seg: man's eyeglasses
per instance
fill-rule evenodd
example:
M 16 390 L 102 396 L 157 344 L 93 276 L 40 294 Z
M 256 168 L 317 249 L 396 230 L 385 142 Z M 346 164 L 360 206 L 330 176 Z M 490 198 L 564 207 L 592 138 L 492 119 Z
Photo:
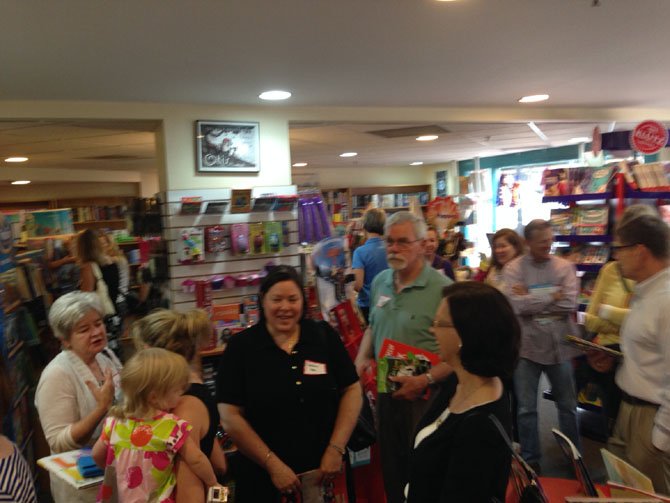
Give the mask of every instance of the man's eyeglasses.
M 408 249 L 411 244 L 422 240 L 420 239 L 411 240 L 404 238 L 400 238 L 396 240 L 388 238 L 384 240 L 387 247 L 391 247 L 395 245 L 401 249 Z
M 632 244 L 615 244 L 611 245 L 611 250 L 614 252 L 620 251 L 620 250 L 637 246 L 638 244 L 639 243 L 636 243 Z
M 432 324 L 433 327 L 438 328 L 454 328 L 454 325 L 451 323 L 439 320 L 434 320 Z

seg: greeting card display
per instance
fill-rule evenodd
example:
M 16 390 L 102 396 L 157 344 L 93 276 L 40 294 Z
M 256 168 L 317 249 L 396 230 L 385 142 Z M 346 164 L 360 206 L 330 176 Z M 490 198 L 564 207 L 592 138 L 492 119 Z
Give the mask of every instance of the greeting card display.
M 194 228 L 186 228 L 181 230 L 179 239 L 177 243 L 177 252 L 179 263 L 186 264 L 200 263 L 204 262 L 203 245 L 203 233 L 202 229 L 193 227 Z

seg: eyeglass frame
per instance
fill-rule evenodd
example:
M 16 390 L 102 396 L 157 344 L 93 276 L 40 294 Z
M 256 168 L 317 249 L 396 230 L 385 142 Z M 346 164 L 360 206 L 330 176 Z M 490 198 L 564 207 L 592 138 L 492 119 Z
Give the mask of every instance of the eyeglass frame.
M 634 247 L 639 245 L 641 243 L 635 243 L 631 244 L 621 245 L 612 244 L 610 247 L 612 251 L 613 252 L 617 252 L 623 249 L 630 248 Z
M 406 238 L 401 238 L 397 240 L 392 240 L 389 244 L 389 239 L 384 237 L 384 243 L 387 248 L 396 245 L 400 249 L 408 249 L 410 245 L 414 243 L 419 241 L 423 241 L 425 239 L 419 239 L 403 241 Z

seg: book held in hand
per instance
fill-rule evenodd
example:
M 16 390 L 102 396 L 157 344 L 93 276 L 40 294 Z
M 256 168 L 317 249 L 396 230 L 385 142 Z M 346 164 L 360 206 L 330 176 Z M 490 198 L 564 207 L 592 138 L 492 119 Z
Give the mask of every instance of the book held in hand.
M 594 350 L 602 352 L 610 356 L 617 358 L 623 358 L 623 353 L 610 347 L 597 344 L 587 340 L 576 337 L 571 335 L 566 335 L 566 341 L 575 346 L 583 351 L 587 351 Z
M 380 350 L 377 366 L 377 382 L 378 392 L 383 393 L 395 392 L 399 387 L 398 383 L 392 381 L 388 378 L 399 376 L 414 376 L 423 374 L 429 371 L 433 366 L 438 364 L 440 360 L 438 355 L 434 353 L 396 341 L 385 339 Z
M 280 503 L 348 503 L 348 498 L 346 484 L 346 478 L 343 471 L 336 475 L 334 479 L 326 480 L 322 479 L 322 473 L 318 470 L 311 470 L 297 475 L 301 486 L 299 493 L 284 494 L 281 496 Z
M 50 475 L 55 476 L 63 480 L 73 487 L 79 490 L 100 485 L 103 480 L 103 475 L 90 477 L 86 477 L 78 470 L 77 463 L 80 456 L 90 456 L 90 449 L 77 449 L 79 450 L 70 451 L 45 457 L 38 460 L 37 464 L 48 471 Z

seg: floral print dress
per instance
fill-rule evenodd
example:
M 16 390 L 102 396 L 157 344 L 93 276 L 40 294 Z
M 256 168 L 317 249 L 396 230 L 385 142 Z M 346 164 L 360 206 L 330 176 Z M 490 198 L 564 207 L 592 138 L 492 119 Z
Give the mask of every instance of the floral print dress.
M 174 471 L 174 457 L 185 442 L 192 427 L 186 422 L 167 412 L 161 412 L 150 420 L 130 418 L 123 419 L 108 417 L 105 421 L 101 437 L 107 448 L 107 454 L 105 466 L 106 476 L 98 494 L 97 502 L 121 501 L 125 503 L 145 502 L 166 503 L 174 502 L 173 493 L 176 483 Z M 116 487 L 107 478 L 111 467 L 115 471 Z

